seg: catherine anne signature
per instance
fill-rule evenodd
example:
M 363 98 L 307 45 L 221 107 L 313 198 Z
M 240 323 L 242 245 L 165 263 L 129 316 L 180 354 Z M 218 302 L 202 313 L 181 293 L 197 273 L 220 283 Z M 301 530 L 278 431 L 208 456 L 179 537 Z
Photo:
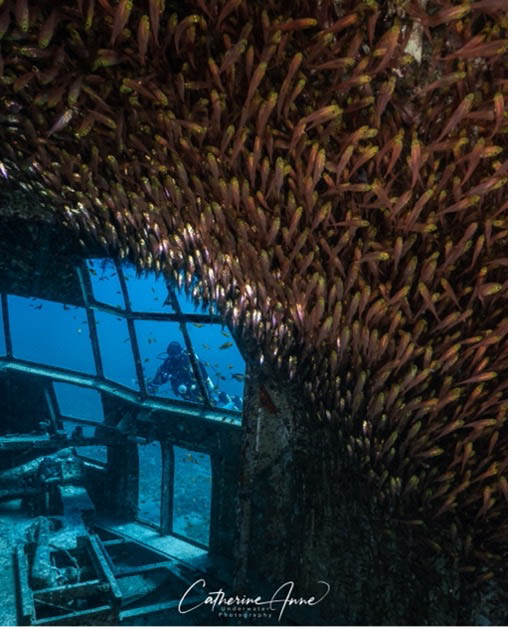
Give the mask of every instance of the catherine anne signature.
M 206 581 L 203 579 L 198 579 L 185 591 L 178 605 L 178 609 L 179 613 L 184 614 L 188 613 L 204 605 L 211 606 L 212 612 L 219 606 L 229 607 L 234 606 L 258 606 L 267 607 L 272 611 L 279 611 L 279 620 L 281 620 L 283 613 L 287 607 L 296 606 L 305 606 L 312 607 L 319 604 L 328 594 L 330 590 L 330 585 L 324 581 L 317 581 L 325 587 L 325 591 L 319 599 L 314 596 L 308 598 L 292 596 L 295 585 L 293 581 L 286 582 L 276 589 L 272 596 L 269 600 L 262 600 L 262 596 L 250 597 L 245 595 L 241 596 L 227 596 L 222 589 L 208 593 L 202 601 L 191 607 L 187 608 L 187 598 L 194 595 L 198 595 L 198 589 L 206 590 Z

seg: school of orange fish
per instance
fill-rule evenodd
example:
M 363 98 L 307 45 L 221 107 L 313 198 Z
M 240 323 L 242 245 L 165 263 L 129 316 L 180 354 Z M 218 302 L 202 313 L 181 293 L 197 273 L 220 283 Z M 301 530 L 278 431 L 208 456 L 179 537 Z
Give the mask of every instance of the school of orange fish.
M 506 538 L 506 330 L 506 3 L 502 1 L 403 3 L 349 0 L 343 3 L 315 1 L 191 0 L 177 5 L 178 14 L 159 0 L 85 0 L 45 3 L 26 0 L 0 0 L 0 157 L 2 174 L 39 194 L 67 226 L 103 244 L 108 252 L 185 282 L 199 303 L 216 300 L 222 313 L 239 332 L 259 341 L 264 359 L 301 388 L 311 405 L 311 422 L 329 422 L 347 457 L 368 477 L 377 499 L 412 533 L 456 557 L 462 574 L 481 582 L 503 573 Z M 422 64 L 409 54 L 408 43 L 416 24 L 422 26 Z

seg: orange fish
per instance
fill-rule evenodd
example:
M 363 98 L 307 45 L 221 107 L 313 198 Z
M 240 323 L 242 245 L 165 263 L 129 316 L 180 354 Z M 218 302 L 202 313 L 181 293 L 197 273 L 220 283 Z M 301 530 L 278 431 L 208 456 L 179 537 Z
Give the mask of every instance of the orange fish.
M 131 12 L 133 7 L 133 0 L 120 0 L 117 6 L 115 11 L 110 42 L 110 46 L 113 47 L 115 43 L 117 38 L 120 34 L 128 21 Z

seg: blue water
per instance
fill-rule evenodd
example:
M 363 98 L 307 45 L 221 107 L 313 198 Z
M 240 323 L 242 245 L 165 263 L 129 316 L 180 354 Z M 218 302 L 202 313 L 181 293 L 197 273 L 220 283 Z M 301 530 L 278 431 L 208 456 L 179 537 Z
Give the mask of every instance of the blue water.
M 1 356 L 5 355 L 6 351 L 5 339 L 4 335 L 3 314 L 1 307 L 0 310 L 0 356 Z
M 166 348 L 171 341 L 177 341 L 183 349 L 187 349 L 179 322 L 137 319 L 137 313 L 174 313 L 164 277 L 149 273 L 138 276 L 135 267 L 125 264 L 119 269 L 126 283 L 128 301 L 126 305 L 117 266 L 110 260 L 93 259 L 86 264 L 95 301 L 118 310 L 109 312 L 93 307 L 92 311 L 97 334 L 104 378 L 137 392 L 139 388 L 134 350 L 139 354 L 145 382 L 151 381 L 166 355 Z M 8 314 L 14 358 L 44 366 L 61 368 L 85 375 L 97 375 L 86 309 L 55 301 L 7 295 Z M 208 544 L 212 485 L 210 456 L 174 446 L 173 526 L 175 533 L 203 544 Z M 185 323 L 198 362 L 202 362 L 210 380 L 211 403 L 220 408 L 234 408 L 235 396 L 244 397 L 245 364 L 228 329 L 217 323 L 203 323 L 196 321 Z M 84 437 L 94 437 L 95 426 L 80 424 L 80 420 L 102 422 L 104 418 L 101 396 L 97 390 L 67 382 L 53 381 L 58 407 L 57 412 L 64 417 L 63 426 L 68 435 L 81 426 Z M 138 447 L 140 462 L 139 508 L 141 518 L 158 524 L 160 520 L 161 478 L 162 469 L 160 443 L 154 442 Z M 174 286 L 174 294 L 183 314 L 216 314 L 215 304 L 206 313 L 193 303 L 184 292 Z M 102 463 L 107 462 L 107 448 L 103 446 L 84 446 L 76 449 L 80 454 Z M 180 399 L 167 381 L 153 392 L 154 396 L 166 399 Z M 136 347 L 132 347 L 126 315 L 128 311 L 134 313 Z M 2 308 L 0 308 L 0 357 L 6 354 Z M 218 399 L 220 392 L 228 395 L 228 402 Z
M 148 444 L 142 444 L 138 445 L 139 464 L 139 517 L 144 520 L 152 523 L 156 525 L 160 524 L 161 499 L 162 483 L 162 461 L 161 446 L 159 442 L 155 441 Z
M 174 461 L 173 507 L 173 533 L 207 546 L 209 542 L 212 477 L 211 463 L 209 455 L 173 445 Z M 162 456 L 160 442 L 138 445 L 139 465 L 139 518 L 159 526 L 160 522 L 162 479 Z
M 115 264 L 112 260 L 106 259 L 101 260 L 97 259 L 92 259 L 87 262 L 87 266 L 91 278 L 94 298 L 98 301 L 114 307 L 124 308 L 124 302 L 118 275 Z
M 173 531 L 184 536 L 208 546 L 210 519 L 212 476 L 210 457 L 206 454 L 195 452 L 174 445 L 175 477 L 173 504 Z
M 103 408 L 100 394 L 97 390 L 63 382 L 54 382 L 53 386 L 56 393 L 60 414 L 77 419 L 91 420 L 101 423 L 104 419 Z M 77 405 L 77 399 L 81 401 Z
M 95 371 L 93 355 L 85 309 L 46 300 L 8 295 L 9 318 L 14 357 L 51 366 L 60 367 L 91 374 Z
M 8 307 L 14 358 L 72 370 L 91 375 L 96 373 L 88 323 L 85 309 L 48 300 L 8 295 Z M 197 359 L 203 363 L 214 388 L 213 404 L 221 407 L 225 404 L 216 400 L 221 391 L 232 397 L 243 397 L 245 364 L 228 329 L 218 324 L 188 323 L 186 327 L 194 348 Z M 133 353 L 126 319 L 123 315 L 93 309 L 96 325 L 104 374 L 106 378 L 134 390 L 139 389 Z M 185 350 L 186 346 L 179 324 L 175 322 L 136 319 L 134 324 L 145 380 L 152 380 L 164 357 L 168 342 L 177 341 Z M 130 306 L 133 312 L 158 313 L 171 313 L 165 280 L 152 273 L 137 277 L 135 267 L 123 265 L 123 275 L 126 279 Z M 91 260 L 88 264 L 95 300 L 124 310 L 125 306 L 116 266 L 109 260 Z M 196 313 L 201 312 L 182 290 L 174 290 L 183 313 Z M 160 386 L 154 395 L 170 399 L 181 399 L 167 383 Z M 0 353 L 5 354 L 3 326 L 0 336 Z M 79 393 L 75 401 L 79 407 L 85 403 Z
M 129 340 L 129 333 L 126 319 L 104 311 L 95 311 L 95 320 L 103 369 L 105 377 L 115 382 L 133 389 L 138 389 L 135 365 L 132 349 Z

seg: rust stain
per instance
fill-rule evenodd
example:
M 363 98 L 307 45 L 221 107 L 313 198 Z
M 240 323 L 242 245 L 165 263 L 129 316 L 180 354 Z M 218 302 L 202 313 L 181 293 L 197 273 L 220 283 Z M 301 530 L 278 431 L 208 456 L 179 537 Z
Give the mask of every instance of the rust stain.
M 259 393 L 259 397 L 261 405 L 267 411 L 272 414 L 278 414 L 278 409 L 272 400 L 272 399 L 266 388 L 262 385 L 260 385 Z

